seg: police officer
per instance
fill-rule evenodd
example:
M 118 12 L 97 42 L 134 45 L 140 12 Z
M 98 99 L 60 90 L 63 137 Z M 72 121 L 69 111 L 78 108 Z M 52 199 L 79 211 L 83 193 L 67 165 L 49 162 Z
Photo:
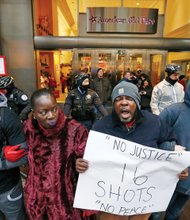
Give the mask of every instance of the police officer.
M 96 118 L 95 109 L 96 107 L 104 117 L 108 114 L 106 110 L 103 106 L 101 101 L 97 93 L 93 90 L 89 88 L 90 84 L 90 82 L 89 75 L 85 73 L 81 73 L 75 77 L 77 87 L 69 92 L 64 105 L 64 112 L 66 116 L 70 116 L 71 115 L 74 119 L 83 124 L 87 127 L 88 130 L 90 130 Z
M 22 125 L 18 116 L 12 111 L 7 107 L 7 100 L 5 96 L 0 93 L 0 220 L 4 219 L 4 215 L 7 220 L 24 220 L 25 218 L 24 204 L 22 188 L 22 184 L 20 180 L 19 166 L 27 163 L 27 147 L 24 134 L 22 130 Z
M 23 121 L 26 119 L 27 119 L 28 115 L 31 110 L 30 102 L 28 96 L 22 91 L 16 87 L 15 86 L 13 77 L 8 76 L 4 76 L 0 78 L 0 89 L 5 95 L 8 101 L 7 101 L 9 109 L 13 110 L 20 118 L 22 122 Z

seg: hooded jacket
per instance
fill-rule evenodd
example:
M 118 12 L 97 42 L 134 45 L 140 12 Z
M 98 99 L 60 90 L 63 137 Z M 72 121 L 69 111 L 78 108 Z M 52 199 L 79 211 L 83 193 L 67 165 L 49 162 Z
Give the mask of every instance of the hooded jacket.
M 190 117 L 190 81 L 187 85 L 187 87 L 184 98 L 184 102 L 180 103 L 176 103 L 164 109 L 160 115 L 161 120 L 165 121 L 172 127 L 174 132 L 175 132 L 177 139 L 177 144 L 181 145 L 186 148 L 187 151 L 190 151 L 190 131 L 189 133 L 190 127 L 189 119 Z M 189 171 L 189 175 L 187 179 L 185 180 L 181 180 L 178 182 L 176 190 L 179 192 L 189 195 L 190 195 L 190 168 Z

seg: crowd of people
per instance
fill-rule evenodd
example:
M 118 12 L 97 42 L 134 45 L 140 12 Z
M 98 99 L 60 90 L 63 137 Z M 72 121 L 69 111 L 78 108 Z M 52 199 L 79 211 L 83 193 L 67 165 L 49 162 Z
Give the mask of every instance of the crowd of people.
M 185 88 L 179 81 L 179 66 L 175 64 L 168 64 L 165 69 L 166 75 L 165 79 L 153 87 L 149 76 L 142 72 L 139 76 L 128 70 L 124 75 L 113 87 L 109 78 L 105 76 L 102 68 L 97 69 L 97 76 L 93 81 L 88 73 L 79 73 L 75 78 L 74 85 L 67 95 L 63 109 L 57 104 L 55 96 L 51 89 L 43 88 L 34 91 L 30 99 L 26 94 L 15 86 L 13 78 L 9 76 L 0 77 L 0 148 L 1 152 L 0 165 L 0 195 L 0 219 L 15 220 L 22 220 L 26 219 L 35 220 L 110 220 L 161 220 L 162 213 L 148 213 L 130 216 L 120 216 L 102 212 L 85 211 L 73 208 L 73 204 L 77 181 L 79 173 L 85 173 L 89 168 L 90 161 L 82 159 L 90 130 L 96 131 L 110 135 L 150 147 L 167 150 L 189 151 L 190 141 L 188 118 L 190 114 L 190 83 L 185 84 Z M 184 169 L 179 175 L 179 181 L 165 213 L 164 220 L 178 220 L 190 196 L 190 182 L 189 169 Z M 26 182 L 23 187 L 20 176 L 19 168 L 24 165 L 28 165 L 28 172 Z

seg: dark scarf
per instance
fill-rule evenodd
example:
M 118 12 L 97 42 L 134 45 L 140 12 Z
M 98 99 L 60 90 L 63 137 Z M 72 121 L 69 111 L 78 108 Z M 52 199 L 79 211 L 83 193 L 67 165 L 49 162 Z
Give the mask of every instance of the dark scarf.
M 166 81 L 172 85 L 174 86 L 174 84 L 179 80 L 173 80 L 169 77 L 166 77 Z
M 85 86 L 78 86 L 78 88 L 77 88 L 80 94 L 82 95 L 86 94 L 89 87 L 89 85 Z

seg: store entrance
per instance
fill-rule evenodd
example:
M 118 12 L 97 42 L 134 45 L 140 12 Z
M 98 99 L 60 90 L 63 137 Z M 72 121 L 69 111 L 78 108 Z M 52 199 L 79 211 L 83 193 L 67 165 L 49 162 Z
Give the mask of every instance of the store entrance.
M 164 73 L 163 74 L 164 67 L 166 63 L 166 59 L 167 51 L 153 50 L 137 50 L 133 49 L 129 50 L 125 49 L 99 49 L 95 50 L 83 49 L 77 49 L 73 51 L 73 56 L 72 69 L 75 70 L 83 71 L 87 72 L 93 76 L 91 77 L 95 77 L 96 71 L 99 67 L 103 68 L 105 73 L 111 75 L 120 73 L 119 77 L 123 77 L 124 72 L 129 70 L 135 72 L 135 73 L 139 71 L 147 74 L 151 78 L 153 85 L 159 82 L 162 77 Z
M 164 76 L 164 68 L 166 63 L 166 59 L 167 51 L 153 50 L 142 50 L 130 49 L 132 50 L 124 49 L 75 49 L 71 50 L 49 51 L 36 51 L 37 62 L 38 84 L 38 88 L 49 87 L 55 93 L 58 102 L 64 102 L 65 98 L 70 90 L 70 86 L 73 81 L 76 74 L 82 71 L 88 73 L 92 78 L 96 77 L 96 73 L 98 68 L 103 68 L 105 73 L 107 77 L 110 77 L 113 81 L 113 85 L 119 81 L 123 76 L 126 71 L 132 71 L 135 73 L 141 72 L 145 73 L 149 76 L 151 80 L 153 85 L 157 84 Z

